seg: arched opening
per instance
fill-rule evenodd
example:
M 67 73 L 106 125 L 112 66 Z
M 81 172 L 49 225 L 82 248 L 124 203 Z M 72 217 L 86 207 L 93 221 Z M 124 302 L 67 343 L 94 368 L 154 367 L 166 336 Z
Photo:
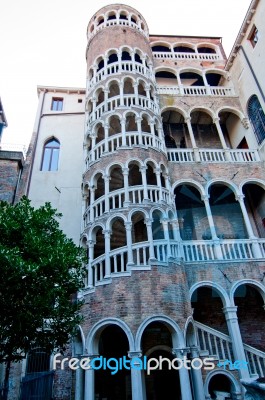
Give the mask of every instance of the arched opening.
M 96 93 L 97 102 L 96 100 L 96 106 L 98 106 L 102 103 L 104 102 L 104 93 L 102 89 L 100 88 Z
M 211 397 L 211 399 L 219 399 L 232 400 L 233 398 L 232 384 L 230 379 L 225 374 L 219 373 L 211 377 L 208 388 L 209 393 Z
M 98 24 L 98 26 L 104 23 L 104 17 L 100 17 L 98 20 L 97 26 Z
M 95 178 L 95 200 L 96 200 L 105 194 L 105 183 L 102 174 L 97 174 Z
M 124 87 L 123 91 L 125 95 L 128 94 L 134 94 L 133 80 L 132 82 L 132 80 L 128 78 L 129 79 L 125 79 L 124 83 Z
M 105 254 L 105 240 L 102 227 L 95 227 L 93 230 L 93 234 L 95 242 L 94 247 L 94 256 L 93 258 L 95 259 L 100 256 L 104 254 Z
M 115 53 L 113 53 L 109 55 L 107 63 L 108 65 L 113 63 L 118 62 L 118 55 Z
M 148 240 L 147 229 L 146 227 L 144 214 L 141 212 L 135 212 L 132 217 L 132 243 L 135 243 L 144 242 Z
M 215 229 L 218 238 L 223 239 L 243 239 L 247 238 L 247 233 L 242 213 L 239 202 L 235 199 L 235 195 L 233 191 L 227 186 L 221 183 L 217 183 L 210 186 L 209 191 L 210 196 L 209 201 L 214 222 Z
M 128 20 L 128 16 L 124 13 L 126 12 L 122 12 L 119 17 L 120 20 Z
M 131 61 L 131 56 L 129 52 L 127 51 L 122 51 L 122 53 L 121 60 L 124 61 Z
M 174 110 L 167 110 L 162 113 L 163 129 L 165 137 L 165 143 L 167 148 L 181 148 L 190 147 L 190 141 L 187 126 L 184 119 L 183 115 L 178 112 Z
M 116 218 L 112 223 L 111 230 L 112 232 L 110 238 L 110 250 L 114 250 L 121 247 L 126 246 L 126 231 L 123 219 L 121 218 Z M 112 272 L 114 272 L 114 268 L 112 268 Z
M 223 75 L 216 72 L 208 72 L 206 73 L 206 77 L 207 83 L 211 86 L 225 86 L 224 83 L 224 77 Z
M 135 114 L 130 113 L 132 114 L 126 114 L 125 131 L 128 132 L 133 132 L 138 131 L 137 123 L 136 122 L 136 118 Z
M 180 231 L 180 235 L 183 240 L 204 240 L 211 239 L 211 235 L 206 211 L 204 202 L 201 199 L 201 195 L 198 189 L 188 183 L 177 186 L 174 191 L 175 197 L 175 201 L 178 217 Z
M 156 175 L 154 171 L 155 165 L 152 163 L 148 162 L 147 164 L 146 177 L 147 185 L 157 185 L 157 182 Z
M 192 48 L 185 45 L 177 45 L 179 46 L 175 46 L 173 50 L 175 51 L 173 52 L 189 53 L 195 53 L 195 50 Z
M 177 86 L 178 84 L 176 75 L 174 73 L 167 71 L 160 71 L 156 72 L 155 76 L 157 84 L 163 86 Z
M 163 217 L 161 211 L 155 210 L 152 215 L 152 219 L 153 219 L 152 223 L 152 227 L 153 239 L 156 240 L 161 240 L 165 239 L 164 234 L 163 226 L 162 223 L 162 219 Z
M 108 99 L 109 98 L 111 98 L 119 95 L 120 93 L 120 89 L 118 84 L 116 83 L 118 82 L 112 82 L 109 87 Z
M 134 58 L 135 62 L 140 63 L 142 64 L 142 60 L 139 54 L 137 53 L 135 53 Z
M 112 12 L 108 15 L 107 20 L 108 21 L 116 19 L 116 15 L 115 12 Z
M 224 313 L 223 314 L 223 309 L 224 305 L 220 295 L 215 288 L 202 286 L 198 288 L 193 292 L 191 300 L 191 304 L 193 309 L 193 316 L 194 320 L 225 334 L 228 334 L 228 331 Z M 218 350 L 214 348 L 210 350 L 210 346 L 208 341 L 204 343 L 202 333 L 198 331 L 198 338 L 201 350 L 208 350 L 213 354 L 218 354 Z M 205 345 L 208 347 L 205 349 Z
M 97 71 L 98 72 L 104 68 L 104 59 L 102 59 L 98 62 L 98 66 Z
M 130 370 L 123 368 L 112 369 L 108 368 L 101 368 L 95 371 L 95 399 L 131 400 L 130 374 Z M 99 339 L 98 354 L 106 359 L 114 358 L 117 360 L 125 356 L 126 357 L 129 350 L 129 345 L 128 340 L 123 330 L 118 325 L 109 325 L 101 333 Z M 115 368 L 115 362 L 108 364 L 113 368 Z M 95 365 L 99 365 L 98 361 Z
M 243 193 L 245 196 L 244 200 L 245 204 L 253 231 L 254 235 L 261 238 L 265 238 L 265 190 L 257 184 L 250 183 L 243 186 Z
M 248 148 L 247 142 L 245 136 L 246 132 L 244 127 L 241 122 L 240 118 L 235 113 L 228 110 L 224 110 L 219 112 L 219 123 L 225 140 L 228 147 L 235 148 Z M 245 142 L 244 146 L 242 142 Z
M 134 163 L 130 163 L 129 166 L 129 174 L 128 178 L 129 182 L 129 186 L 142 185 L 142 175 L 140 171 L 139 165 Z
M 191 114 L 191 121 L 193 133 L 197 146 L 201 148 L 218 148 L 218 149 L 222 148 L 221 142 L 218 133 L 216 126 L 213 122 L 212 117 L 207 113 L 203 111 L 199 110 L 194 110 Z
M 180 76 L 181 84 L 185 86 L 204 86 L 204 82 L 202 76 L 197 73 L 188 71 L 186 72 L 184 72 L 180 73 Z
M 118 190 L 124 187 L 124 179 L 122 169 L 120 166 L 113 166 L 111 169 L 110 173 L 110 177 L 109 188 L 110 192 L 116 190 Z
M 169 360 L 161 363 L 161 368 L 151 371 L 149 375 L 145 374 L 146 400 L 164 400 L 173 398 L 177 400 L 181 399 L 179 374 L 177 370 L 168 368 L 174 357 L 172 353 L 172 337 L 171 333 L 166 325 L 158 321 L 149 324 L 145 329 L 142 337 L 141 344 L 143 355 L 148 358 L 154 358 L 158 360 L 160 356 Z
M 261 295 L 256 287 L 248 284 L 241 284 L 236 290 L 234 296 L 234 302 L 237 307 L 237 313 L 239 326 L 243 343 L 247 344 L 264 352 L 265 350 L 265 343 L 263 339 L 264 335 L 265 320 L 264 307 L 264 301 Z
M 115 116 L 111 116 L 109 120 L 109 136 L 112 136 L 121 133 L 121 126 L 120 119 L 119 117 L 114 115 Z
M 100 123 L 95 127 L 96 139 L 96 144 L 97 144 L 102 141 L 104 140 L 105 136 L 105 131 L 103 126 L 102 123 Z
M 146 116 L 143 116 L 141 122 L 141 131 L 147 133 L 151 133 L 151 130 L 148 119 Z
M 147 95 L 144 84 L 141 82 L 138 84 L 138 94 L 141 96 L 147 97 Z
M 213 47 L 205 46 L 198 46 L 197 51 L 198 49 L 198 53 L 203 54 L 214 54 L 216 53 L 215 49 L 211 48 Z
M 165 45 L 156 45 L 152 46 L 152 52 L 171 52 L 171 51 L 170 47 L 169 47 Z

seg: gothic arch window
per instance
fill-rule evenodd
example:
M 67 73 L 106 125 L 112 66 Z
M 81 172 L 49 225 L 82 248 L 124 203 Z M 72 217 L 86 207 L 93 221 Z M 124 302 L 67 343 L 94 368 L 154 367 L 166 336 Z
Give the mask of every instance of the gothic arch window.
M 54 138 L 52 138 L 52 139 L 46 142 L 43 149 L 43 153 L 41 167 L 41 171 L 57 171 L 58 169 L 58 163 L 59 157 L 60 145 L 59 141 Z
M 261 144 L 262 142 L 265 138 L 265 115 L 261 105 L 256 95 L 252 95 L 249 100 L 248 105 L 248 115 L 252 125 L 258 144 Z

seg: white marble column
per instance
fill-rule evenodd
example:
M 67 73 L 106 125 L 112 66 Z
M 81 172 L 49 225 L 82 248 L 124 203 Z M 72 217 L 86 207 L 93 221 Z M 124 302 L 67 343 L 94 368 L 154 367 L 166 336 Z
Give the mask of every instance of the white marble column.
M 152 261 L 156 260 L 154 250 L 153 236 L 152 225 L 153 220 L 151 219 L 146 219 L 145 222 L 147 229 L 148 241 L 150 245 L 149 249 L 149 253 L 150 261 Z
M 189 373 L 187 369 L 183 367 L 179 369 L 179 374 L 181 393 L 181 400 L 192 400 L 191 384 L 190 383 Z M 176 348 L 172 348 L 172 353 L 177 356 L 175 357 L 183 361 L 185 356 L 187 356 L 188 349 L 184 348 L 185 349 Z
M 246 361 L 246 360 L 242 339 L 238 322 L 237 313 L 237 306 L 228 306 L 223 308 L 223 310 L 227 324 L 230 338 L 231 338 L 232 342 L 233 353 L 234 355 L 235 360 L 239 360 L 247 362 Z M 239 370 L 240 377 L 243 379 L 247 379 L 250 377 L 248 369 L 244 368 Z
M 105 240 L 105 274 L 104 279 L 106 279 L 110 278 L 111 274 L 110 265 L 110 242 L 111 230 L 104 230 L 103 232 Z
M 144 385 L 142 379 L 144 379 L 144 375 L 142 374 L 142 370 L 138 369 L 137 370 L 138 365 L 134 364 L 136 365 L 136 368 L 131 368 L 131 382 L 132 400 L 144 400 L 145 398 L 144 389 Z M 134 351 L 130 351 L 129 353 L 128 351 L 128 356 L 130 359 L 137 358 L 141 359 L 142 354 L 139 352 Z M 142 364 L 140 361 L 139 363 L 139 368 L 140 368 Z M 136 363 L 137 359 L 135 362 Z
M 191 371 L 191 376 L 195 400 L 205 400 L 204 391 L 203 381 L 202 377 L 202 373 L 201 369 L 196 369 L 192 368 Z M 191 361 L 195 359 L 200 358 L 198 346 L 191 346 L 190 349 L 191 354 L 190 359 Z
M 132 222 L 125 222 L 126 235 L 127 249 L 127 266 L 131 266 L 134 265 L 133 257 L 132 244 Z

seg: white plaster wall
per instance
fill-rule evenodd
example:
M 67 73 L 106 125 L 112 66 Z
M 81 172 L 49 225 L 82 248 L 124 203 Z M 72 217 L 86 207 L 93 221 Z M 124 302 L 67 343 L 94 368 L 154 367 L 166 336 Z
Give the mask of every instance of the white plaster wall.
M 52 206 L 63 214 L 60 223 L 61 228 L 67 236 L 72 238 L 77 243 L 79 243 L 81 214 L 81 189 L 83 166 L 83 152 L 84 120 L 85 122 L 84 109 L 85 99 L 83 94 L 46 93 L 43 109 L 43 116 L 41 117 L 38 138 L 31 179 L 29 194 L 33 206 L 38 207 L 47 201 L 51 202 Z M 53 136 L 60 141 L 60 149 L 58 171 L 40 171 L 44 143 Z M 52 112 L 50 109 L 52 97 L 64 97 L 64 107 L 62 112 Z M 82 103 L 78 103 L 79 98 L 83 99 Z

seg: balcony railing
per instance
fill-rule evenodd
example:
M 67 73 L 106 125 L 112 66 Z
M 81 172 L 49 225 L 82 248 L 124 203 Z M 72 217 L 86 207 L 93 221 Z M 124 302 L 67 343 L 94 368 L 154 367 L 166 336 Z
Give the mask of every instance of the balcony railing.
M 91 151 L 90 150 L 86 159 L 86 167 L 88 170 L 90 163 L 98 160 L 105 154 L 112 153 L 117 150 L 121 147 L 127 147 L 131 148 L 135 146 L 139 146 L 149 148 L 153 148 L 159 151 L 165 152 L 165 147 L 164 142 L 159 137 L 146 132 L 130 131 L 132 132 L 125 132 L 124 137 L 124 145 L 123 142 L 123 134 L 121 133 L 111 136 L 101 141 L 95 145 Z
M 97 106 L 94 111 L 91 112 L 88 118 L 88 124 L 96 120 L 101 118 L 102 114 L 115 111 L 117 108 L 122 107 L 128 108 L 135 107 L 139 107 L 145 110 L 152 111 L 156 114 L 159 114 L 159 106 L 151 99 L 141 95 L 137 97 L 133 94 L 126 94 L 123 96 L 116 96 L 109 99 L 106 102 L 104 101 Z
M 184 85 L 178 86 L 169 86 L 157 85 L 157 93 L 160 94 L 180 96 L 211 96 L 232 97 L 236 95 L 232 87 L 216 86 L 182 86 Z
M 148 36 L 148 32 L 147 32 L 141 28 L 142 27 L 132 21 L 121 19 L 114 19 L 105 22 L 97 26 L 94 30 L 94 31 L 89 33 L 88 36 L 88 41 L 90 41 L 95 35 L 96 34 L 104 28 L 114 26 L 130 27 L 135 29 L 142 33 L 146 38 Z
M 85 289 L 92 289 L 96 286 L 108 283 L 110 279 L 119 276 L 126 276 L 131 275 L 131 270 L 150 270 L 153 263 L 166 264 L 175 259 L 179 263 L 182 258 L 186 263 L 208 262 L 206 261 L 231 262 L 261 260 L 265 260 L 265 239 L 257 239 L 253 240 L 248 239 L 244 240 L 191 241 L 161 240 L 154 240 L 153 244 L 154 260 L 150 260 L 150 242 L 142 242 L 133 244 L 131 249 L 125 246 L 110 251 L 108 257 L 104 254 L 91 261 L 87 266 L 87 275 L 85 279 Z M 131 257 L 132 261 L 129 266 L 128 262 Z M 106 275 L 109 270 L 109 276 Z M 129 252 L 131 253 L 129 258 Z
M 210 149 L 202 148 L 194 150 L 195 149 L 188 149 L 179 148 L 175 149 L 167 149 L 168 160 L 172 162 L 181 163 L 201 162 L 214 163 L 225 163 L 229 162 L 238 163 L 245 163 L 260 162 L 260 158 L 257 150 L 247 149 Z
M 107 65 L 104 69 L 104 67 L 99 71 L 98 71 L 92 79 L 87 81 L 87 90 L 89 90 L 92 86 L 94 90 L 94 86 L 102 80 L 105 79 L 114 74 L 118 74 L 124 72 L 130 72 L 142 75 L 149 78 L 150 79 L 154 80 L 154 76 L 152 72 L 146 67 L 142 64 L 137 62 L 129 61 L 120 61 L 122 62 L 117 62 Z
M 152 53 L 154 58 L 157 59 L 166 59 L 187 60 L 202 60 L 211 61 L 220 60 L 220 56 L 217 54 L 211 53 L 207 53 L 181 52 L 163 52 L 153 51 Z

